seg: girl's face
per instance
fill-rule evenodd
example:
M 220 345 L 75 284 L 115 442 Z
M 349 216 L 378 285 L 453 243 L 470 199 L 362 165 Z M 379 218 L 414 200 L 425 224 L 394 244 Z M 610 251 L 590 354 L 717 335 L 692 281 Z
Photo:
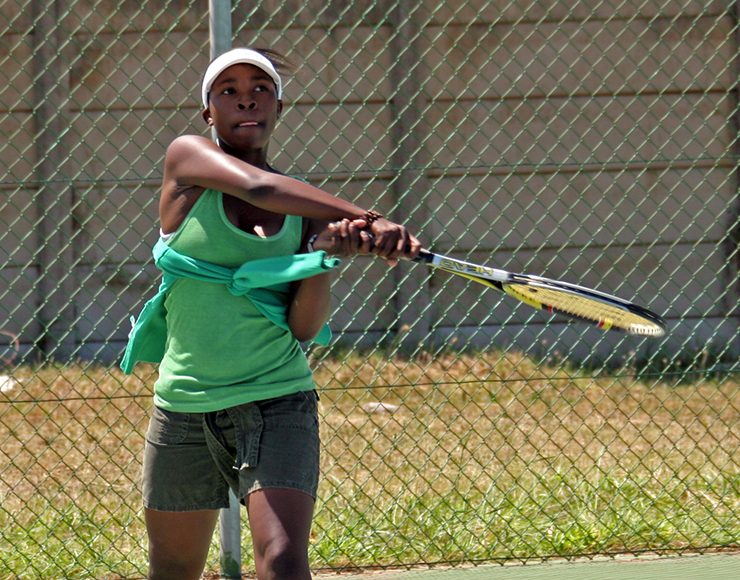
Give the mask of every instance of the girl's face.
M 203 111 L 203 116 L 208 124 L 214 126 L 220 140 L 231 148 L 242 151 L 266 149 L 282 110 L 282 101 L 278 100 L 276 86 L 270 76 L 259 67 L 249 64 L 235 64 L 223 71 L 214 81 L 209 94 L 209 107 Z

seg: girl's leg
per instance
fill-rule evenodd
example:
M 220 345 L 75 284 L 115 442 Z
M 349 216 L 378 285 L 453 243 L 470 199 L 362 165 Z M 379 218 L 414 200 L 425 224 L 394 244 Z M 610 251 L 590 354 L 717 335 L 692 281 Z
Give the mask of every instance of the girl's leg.
M 308 494 L 295 490 L 284 488 L 268 488 L 251 493 L 245 500 L 247 507 L 255 555 L 255 562 L 258 580 L 307 580 L 311 579 L 308 557 L 308 547 L 314 504 L 314 499 Z
M 204 569 L 213 533 L 218 516 L 218 510 L 209 510 L 182 512 L 170 512 L 145 509 L 145 518 L 149 539 L 149 580 L 199 580 Z

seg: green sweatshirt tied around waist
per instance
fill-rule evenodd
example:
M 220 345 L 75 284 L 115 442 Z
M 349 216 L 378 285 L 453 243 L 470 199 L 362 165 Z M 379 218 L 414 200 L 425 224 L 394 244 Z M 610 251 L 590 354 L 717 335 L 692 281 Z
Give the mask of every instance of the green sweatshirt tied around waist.
M 157 294 L 145 304 L 138 319 L 131 317 L 132 327 L 128 343 L 121 365 L 122 370 L 129 375 L 137 362 L 160 363 L 164 357 L 167 335 L 165 299 L 167 292 L 178 278 L 192 278 L 209 282 L 226 284 L 232 295 L 249 298 L 265 317 L 281 328 L 288 330 L 287 317 L 287 304 L 279 295 L 271 291 L 269 287 L 303 279 L 326 272 L 339 266 L 340 259 L 327 256 L 323 251 L 249 261 L 238 268 L 229 268 L 189 257 L 171 248 L 160 238 L 153 249 L 155 264 L 163 273 L 163 279 Z M 327 323 L 313 341 L 325 347 L 331 339 L 331 332 Z

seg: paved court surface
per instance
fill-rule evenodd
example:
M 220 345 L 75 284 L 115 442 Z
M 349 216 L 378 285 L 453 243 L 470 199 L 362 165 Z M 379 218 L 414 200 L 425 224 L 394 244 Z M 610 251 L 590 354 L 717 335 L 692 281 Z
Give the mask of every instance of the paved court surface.
M 357 577 L 366 577 L 373 580 L 740 580 L 740 553 L 724 553 L 707 555 L 693 555 L 667 558 L 645 557 L 627 557 L 615 559 L 518 565 L 490 565 L 441 569 L 400 571 L 396 570 L 367 574 L 358 574 Z

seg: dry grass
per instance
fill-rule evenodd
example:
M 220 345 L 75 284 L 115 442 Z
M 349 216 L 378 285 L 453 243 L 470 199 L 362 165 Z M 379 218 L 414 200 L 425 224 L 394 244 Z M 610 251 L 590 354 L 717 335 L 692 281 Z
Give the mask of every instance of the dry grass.
M 740 391 L 735 382 L 686 384 L 646 383 L 627 376 L 594 377 L 557 368 L 538 367 L 531 362 L 494 353 L 459 357 L 451 355 L 428 361 L 389 360 L 380 358 L 358 361 L 354 364 L 330 359 L 316 370 L 317 382 L 323 386 L 325 438 L 329 451 L 354 450 L 356 456 L 369 440 L 373 442 L 368 451 L 390 461 L 394 455 L 406 462 L 421 458 L 436 465 L 466 465 L 465 474 L 469 479 L 489 478 L 516 465 L 525 469 L 557 462 L 586 473 L 598 466 L 598 471 L 646 476 L 667 468 L 680 477 L 700 466 L 714 466 L 718 469 L 737 463 L 740 438 Z M 399 407 L 393 413 L 367 412 L 375 401 Z M 327 469 L 357 468 L 352 462 L 338 464 L 332 460 Z M 368 469 L 373 462 L 366 457 L 359 464 Z
M 537 557 L 603 552 L 694 549 L 740 542 L 740 480 L 738 476 L 740 432 L 740 390 L 736 381 L 703 380 L 688 384 L 638 380 L 629 376 L 591 376 L 559 366 L 542 366 L 515 353 L 489 352 L 404 358 L 353 353 L 314 360 L 316 381 L 321 393 L 324 480 L 314 528 L 313 561 L 318 568 Z M 0 522 L 5 542 L 16 547 L 0 556 L 0 577 L 73 578 L 119 574 L 136 578 L 145 570 L 144 537 L 137 484 L 155 368 L 142 365 L 132 377 L 113 369 L 81 365 L 14 369 L 22 388 L 0 396 Z

